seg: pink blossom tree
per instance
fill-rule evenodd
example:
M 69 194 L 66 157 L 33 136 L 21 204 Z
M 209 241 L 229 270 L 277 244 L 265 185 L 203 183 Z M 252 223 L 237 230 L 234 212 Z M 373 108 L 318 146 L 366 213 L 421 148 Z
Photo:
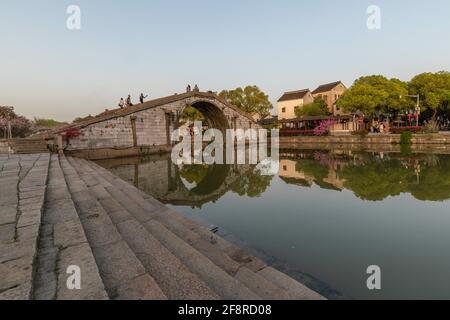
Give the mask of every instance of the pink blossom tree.
M 330 133 L 330 128 L 339 122 L 335 121 L 337 120 L 328 119 L 320 122 L 319 126 L 314 129 L 314 135 L 318 136 L 322 136 L 327 135 Z

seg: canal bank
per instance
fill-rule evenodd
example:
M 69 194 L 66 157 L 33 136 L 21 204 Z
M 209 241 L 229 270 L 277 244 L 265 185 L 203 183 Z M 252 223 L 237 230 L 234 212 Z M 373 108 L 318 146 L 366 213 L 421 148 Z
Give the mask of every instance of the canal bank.
M 216 299 L 247 300 L 270 299 L 323 299 L 323 297 L 212 232 L 208 225 L 185 217 L 107 171 L 96 164 L 85 160 L 46 154 L 0 156 L 0 180 L 2 212 L 0 216 L 1 237 L 0 242 L 0 299 L 74 300 L 97 299 Z M 69 276 L 68 267 L 80 267 L 83 286 L 78 290 L 70 290 L 66 284 Z
M 380 149 L 396 152 L 402 150 L 401 137 L 399 134 L 390 134 L 386 135 L 378 134 L 370 134 L 366 136 L 352 135 L 320 136 L 306 136 L 284 137 L 279 137 L 280 148 L 338 148 L 360 150 L 371 150 Z M 172 149 L 172 145 L 161 145 L 159 146 L 116 147 L 111 147 L 84 149 L 74 149 L 66 150 L 65 154 L 76 157 L 92 160 L 98 160 L 118 158 L 138 156 L 145 156 L 157 154 L 169 153 Z M 446 153 L 450 152 L 450 133 L 441 133 L 437 134 L 413 134 L 409 146 L 413 152 L 436 152 Z

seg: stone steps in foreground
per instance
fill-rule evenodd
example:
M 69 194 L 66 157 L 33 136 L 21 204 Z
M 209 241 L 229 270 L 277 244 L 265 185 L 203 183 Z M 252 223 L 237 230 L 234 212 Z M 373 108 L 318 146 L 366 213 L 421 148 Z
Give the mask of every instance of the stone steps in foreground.
M 111 195 L 115 199 L 121 203 L 137 220 L 171 252 L 183 262 L 188 268 L 205 282 L 217 293 L 225 299 L 261 299 L 258 295 L 215 264 L 203 254 L 195 249 L 188 243 L 169 230 L 162 224 L 157 221 L 154 210 L 147 210 L 139 206 L 136 202 L 136 198 L 132 198 L 121 190 L 114 184 L 109 183 L 105 188 Z M 97 177 L 99 174 L 98 170 L 93 170 L 89 173 Z M 85 168 L 87 165 L 86 160 L 81 160 Z
M 111 218 L 122 236 L 144 266 L 149 274 L 153 277 L 167 297 L 172 300 L 219 299 L 220 297 L 195 275 L 189 271 L 185 265 L 169 251 L 154 237 L 135 219 L 131 216 L 126 209 L 134 204 L 130 203 L 119 202 L 109 194 L 105 187 L 112 187 L 109 183 L 97 177 L 86 164 L 74 158 L 68 159 L 86 184 L 94 197 L 103 205 L 105 210 L 111 214 Z
M 34 280 L 34 292 L 33 299 L 38 300 L 103 300 L 108 298 L 93 255 L 74 204 L 71 198 L 57 155 L 52 155 L 49 172 L 49 181 L 47 185 L 45 205 L 41 227 L 37 261 L 37 268 Z M 77 266 L 81 268 L 82 285 L 80 290 L 69 290 L 67 286 L 68 276 L 67 272 L 69 266 Z
M 91 247 L 106 290 L 110 299 L 126 300 L 129 299 L 166 299 L 166 297 L 152 277 L 147 274 L 144 267 L 122 237 L 106 212 L 97 200 L 92 196 L 90 191 L 85 184 L 80 178 L 77 172 L 64 156 L 60 161 L 71 195 L 79 215 L 90 246 Z
M 141 222 L 145 223 L 149 215 L 164 226 L 210 259 L 214 263 L 222 268 L 264 299 L 278 299 L 309 300 L 324 299 L 323 297 L 292 278 L 268 266 L 259 259 L 246 253 L 243 249 L 216 235 L 203 225 L 189 219 L 170 209 L 128 183 L 119 178 L 100 166 L 90 161 L 82 160 L 99 176 L 122 191 L 141 207 L 146 209 L 146 214 L 141 214 L 144 218 Z

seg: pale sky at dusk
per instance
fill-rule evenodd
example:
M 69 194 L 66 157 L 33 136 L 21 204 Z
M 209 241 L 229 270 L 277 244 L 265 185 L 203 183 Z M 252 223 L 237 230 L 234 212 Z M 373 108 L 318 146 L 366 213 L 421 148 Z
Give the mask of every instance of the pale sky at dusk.
M 318 84 L 341 80 L 349 86 L 359 75 L 380 74 L 407 80 L 417 73 L 428 71 L 450 70 L 450 0 L 417 1 L 413 0 L 309 0 L 229 0 L 225 1 L 209 0 L 131 0 L 127 1 L 111 0 L 0 0 L 0 105 L 13 105 L 19 114 L 69 121 L 78 116 L 93 115 L 116 106 L 119 99 L 131 93 L 135 99 L 141 91 L 155 98 L 183 92 L 187 84 L 198 84 L 203 91 L 229 89 L 249 84 L 258 86 L 269 94 L 273 104 L 284 91 L 306 88 L 314 89 Z M 382 29 L 375 31 L 366 29 L 367 7 L 372 4 L 380 6 L 382 11 Z M 81 31 L 70 31 L 66 28 L 67 8 L 71 3 L 81 7 Z

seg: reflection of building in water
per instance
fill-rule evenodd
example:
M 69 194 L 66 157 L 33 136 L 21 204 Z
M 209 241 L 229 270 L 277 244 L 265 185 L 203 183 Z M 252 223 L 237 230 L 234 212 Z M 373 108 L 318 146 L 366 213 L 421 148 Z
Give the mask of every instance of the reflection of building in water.
M 323 179 L 324 182 L 328 184 L 333 186 L 341 191 L 345 189 L 344 186 L 345 180 L 339 178 L 339 171 L 347 164 L 344 162 L 340 161 L 338 162 L 340 163 L 336 162 L 329 166 L 329 173 L 327 177 Z
M 314 177 L 310 177 L 306 176 L 304 172 L 297 171 L 296 166 L 297 162 L 293 160 L 281 159 L 280 162 L 280 167 L 279 176 L 286 182 L 290 184 L 298 184 L 304 186 L 312 186 L 314 181 Z
M 280 160 L 280 167 L 279 176 L 287 183 L 310 187 L 314 183 L 315 183 L 322 188 L 342 191 L 346 188 L 344 186 L 345 180 L 339 177 L 339 172 L 348 164 L 348 160 L 346 157 L 342 159 L 333 157 L 332 153 L 317 153 L 313 154 L 309 153 L 304 154 L 300 153 L 290 153 L 286 152 L 282 155 L 284 158 Z M 303 166 L 307 166 L 309 170 L 302 170 Z

